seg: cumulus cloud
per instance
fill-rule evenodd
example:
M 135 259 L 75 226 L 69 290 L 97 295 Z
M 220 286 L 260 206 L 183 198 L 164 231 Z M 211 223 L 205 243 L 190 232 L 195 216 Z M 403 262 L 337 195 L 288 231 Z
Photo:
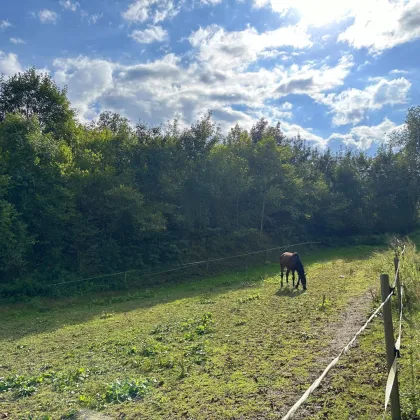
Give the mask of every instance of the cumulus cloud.
M 65 9 L 70 11 L 75 12 L 80 5 L 78 2 L 74 2 L 70 0 L 60 0 L 60 5 Z
M 17 73 L 22 71 L 22 68 L 19 62 L 17 55 L 12 53 L 7 54 L 1 51 L 0 52 L 0 74 L 4 74 L 7 76 L 12 76 Z
M 43 9 L 38 12 L 38 17 L 41 22 L 41 23 L 45 24 L 49 23 L 56 24 L 58 19 L 58 14 L 53 11 L 47 9 Z
M 333 124 L 336 125 L 356 124 L 363 120 L 369 110 L 378 110 L 387 105 L 405 104 L 412 83 L 402 77 L 394 80 L 379 79 L 376 83 L 369 86 L 363 90 L 352 88 L 343 91 L 337 94 L 333 93 L 327 95 L 321 94 L 315 96 L 318 101 L 330 107 L 333 113 Z
M 416 39 L 420 37 L 420 0 L 366 0 L 363 7 L 359 7 L 353 14 L 354 18 L 353 24 L 347 28 L 344 32 L 339 35 L 338 40 L 346 43 L 357 49 L 366 48 L 373 54 L 378 54 L 385 50 L 392 48 L 396 46 Z
M 387 142 L 388 138 L 388 135 L 395 131 L 400 129 L 403 126 L 398 126 L 386 117 L 381 123 L 375 126 L 365 126 L 367 125 L 353 127 L 350 132 L 346 134 L 334 133 L 330 136 L 328 140 L 338 139 L 343 141 L 344 144 L 350 146 L 354 146 L 360 149 L 365 150 L 372 146 L 375 143 L 379 144 Z
M 301 21 L 306 24 L 317 27 L 340 21 L 347 17 L 356 3 L 362 3 L 362 0 L 343 0 L 339 1 L 323 0 L 314 1 L 312 0 L 284 0 L 280 1 L 276 0 L 254 0 L 253 3 L 255 8 L 269 7 L 275 12 L 279 13 L 283 17 L 291 12 L 300 17 Z
M 289 14 L 299 18 L 301 23 L 315 27 L 320 27 L 351 19 L 352 23 L 339 35 L 338 40 L 344 42 L 357 49 L 366 48 L 373 54 L 378 54 L 385 50 L 420 37 L 420 0 L 342 0 L 338 1 L 324 0 L 315 1 L 311 0 L 253 0 L 254 8 L 269 7 L 283 17 Z
M 278 99 L 292 93 L 314 95 L 326 92 L 342 84 L 354 64 L 352 56 L 343 56 L 335 66 L 314 61 L 300 66 L 295 64 L 291 66 L 278 65 L 271 69 L 254 67 L 250 68 L 249 64 L 258 60 L 261 54 L 269 50 L 291 45 L 298 48 L 312 45 L 304 28 L 288 27 L 260 34 L 253 28 L 248 28 L 243 31 L 229 32 L 215 25 L 191 33 L 189 40 L 194 49 L 187 62 L 174 54 L 168 54 L 159 59 L 146 63 L 127 65 L 106 60 L 96 60 L 83 57 L 54 60 L 55 73 L 54 77 L 60 84 L 68 86 L 70 99 L 79 111 L 79 115 L 86 120 L 95 118 L 101 109 L 109 109 L 122 114 L 134 121 L 139 119 L 151 124 L 159 124 L 178 115 L 185 124 L 190 124 L 201 114 L 211 109 L 217 122 L 226 130 L 236 121 L 248 128 L 262 115 L 269 117 L 274 122 L 279 120 L 289 122 L 285 128 L 293 135 L 299 134 L 323 147 L 325 140 L 310 131 L 291 123 L 294 108 L 290 102 L 279 103 Z M 167 36 L 163 29 L 149 26 L 148 29 L 133 31 L 132 36 L 141 42 L 154 42 Z
M 327 91 L 342 85 L 354 65 L 354 58 L 350 55 L 342 57 L 335 68 L 324 64 L 319 68 L 316 63 L 312 63 L 301 66 L 295 64 L 287 68 L 281 66 L 281 81 L 275 91 L 275 96 L 286 96 L 290 94 L 304 94 L 313 96 L 321 92 Z
M 150 26 L 144 30 L 134 30 L 130 35 L 136 42 L 141 43 L 148 44 L 156 42 L 162 42 L 168 40 L 168 32 L 160 26 Z
M 7 20 L 1 20 L 0 23 L 0 29 L 3 30 L 4 30 L 12 26 L 12 24 Z
M 71 86 L 68 95 L 74 106 L 79 109 L 83 118 L 88 119 L 94 114 L 93 110 L 95 100 L 108 89 L 112 87 L 112 77 L 113 65 L 105 60 L 92 60 L 85 57 L 80 57 L 75 59 L 58 59 L 54 60 L 53 64 L 56 69 L 54 76 L 57 83 Z
M 275 30 L 262 33 L 258 33 L 255 28 L 249 27 L 242 31 L 235 31 L 229 32 L 217 25 L 212 25 L 205 28 L 200 28 L 196 31 L 192 33 L 188 39 L 191 45 L 197 49 L 197 57 L 200 61 L 219 66 L 231 68 L 245 68 L 252 62 L 256 61 L 260 55 L 274 49 L 287 46 L 301 49 L 311 47 L 312 43 L 305 27 L 297 26 L 293 26 L 281 27 Z
M 311 129 L 304 128 L 296 124 L 291 124 L 286 121 L 282 123 L 281 127 L 285 134 L 289 137 L 296 137 L 299 135 L 304 140 L 312 142 L 316 146 L 322 149 L 326 148 L 328 144 L 328 139 L 325 139 L 322 137 L 313 133 Z
M 186 68 L 181 66 L 180 59 L 171 53 L 159 60 L 142 64 L 127 66 L 102 60 L 92 60 L 85 57 L 54 60 L 56 70 L 54 76 L 58 83 L 68 85 L 70 99 L 80 111 L 80 115 L 85 119 L 93 118 L 98 106 L 120 112 L 136 122 L 139 118 L 149 123 L 156 124 L 171 118 L 178 112 L 188 124 L 193 121 L 196 115 L 209 109 L 225 109 L 237 101 L 241 103 L 257 104 L 256 96 L 264 87 L 264 83 L 269 81 L 263 71 L 260 78 L 255 74 L 248 76 L 256 91 L 249 92 L 236 82 L 233 74 L 224 74 L 224 85 L 216 87 L 201 79 L 203 75 L 209 75 L 208 69 L 203 69 L 194 64 Z M 214 79 L 220 78 L 220 74 L 216 73 Z
M 157 23 L 173 17 L 179 13 L 180 9 L 179 4 L 177 7 L 172 0 L 136 0 L 135 2 L 131 3 L 127 9 L 122 14 L 123 19 L 129 22 L 138 23 L 142 23 L 150 19 L 156 24 Z
M 26 44 L 26 42 L 20 38 L 17 38 L 11 37 L 10 40 L 11 43 L 16 44 Z

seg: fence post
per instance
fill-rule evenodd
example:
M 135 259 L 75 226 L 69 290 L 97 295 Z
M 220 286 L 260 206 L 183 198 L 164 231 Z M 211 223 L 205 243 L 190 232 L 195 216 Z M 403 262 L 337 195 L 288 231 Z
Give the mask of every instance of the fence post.
M 383 316 L 385 339 L 386 352 L 387 358 L 388 372 L 389 372 L 393 364 L 396 355 L 395 348 L 393 325 L 392 321 L 391 300 L 388 300 L 383 307 Z M 401 420 L 401 413 L 399 396 L 398 375 L 396 371 L 395 378 L 390 397 L 392 420 Z M 389 276 L 383 273 L 380 277 L 382 301 L 385 301 L 390 292 L 389 280 Z
M 400 313 L 401 309 L 401 286 L 399 266 L 399 258 L 397 257 L 394 258 L 394 263 L 396 276 L 396 280 L 397 296 L 397 300 L 398 310 Z

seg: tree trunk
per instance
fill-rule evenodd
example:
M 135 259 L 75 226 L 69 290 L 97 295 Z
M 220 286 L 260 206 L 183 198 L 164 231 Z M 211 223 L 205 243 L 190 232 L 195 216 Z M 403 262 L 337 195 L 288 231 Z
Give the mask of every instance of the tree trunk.
M 237 229 L 239 229 L 239 197 L 237 194 L 236 203 L 236 221 Z
M 263 231 L 263 224 L 265 213 L 265 207 L 266 195 L 264 192 L 263 200 L 261 216 L 260 227 L 260 232 L 262 235 Z

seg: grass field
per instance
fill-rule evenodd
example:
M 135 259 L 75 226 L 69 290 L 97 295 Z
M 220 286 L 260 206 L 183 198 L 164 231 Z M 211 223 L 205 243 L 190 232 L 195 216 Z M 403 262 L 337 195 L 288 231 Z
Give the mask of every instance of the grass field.
M 359 327 L 377 301 L 378 279 L 381 270 L 392 274 L 392 254 L 383 250 L 377 255 L 372 247 L 361 246 L 348 248 L 316 251 L 309 255 L 301 254 L 308 275 L 308 290 L 304 293 L 287 288 L 280 290 L 277 264 L 268 264 L 264 267 L 131 293 L 119 293 L 56 301 L 34 300 L 29 303 L 0 308 L 0 418 L 21 419 L 73 418 L 83 408 L 98 411 L 112 418 L 183 419 L 262 419 L 281 418 L 336 354 L 338 349 Z M 382 326 L 378 318 L 359 343 L 330 374 L 295 418 L 374 419 L 382 417 L 386 371 Z M 413 310 L 404 321 L 401 380 L 402 402 L 406 418 L 415 418 L 420 392 L 418 313 Z

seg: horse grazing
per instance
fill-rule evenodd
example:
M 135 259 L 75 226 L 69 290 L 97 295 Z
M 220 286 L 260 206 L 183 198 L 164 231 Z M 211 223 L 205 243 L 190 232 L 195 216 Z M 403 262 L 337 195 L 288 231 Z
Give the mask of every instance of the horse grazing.
M 292 271 L 293 287 L 295 287 L 295 271 L 299 272 L 298 273 L 298 281 L 296 287 L 297 289 L 301 280 L 303 288 L 306 291 L 306 277 L 303 265 L 297 253 L 285 252 L 280 256 L 281 280 L 281 287 L 283 287 L 283 274 L 285 266 L 286 268 L 286 281 L 288 285 L 288 276 L 290 271 Z

